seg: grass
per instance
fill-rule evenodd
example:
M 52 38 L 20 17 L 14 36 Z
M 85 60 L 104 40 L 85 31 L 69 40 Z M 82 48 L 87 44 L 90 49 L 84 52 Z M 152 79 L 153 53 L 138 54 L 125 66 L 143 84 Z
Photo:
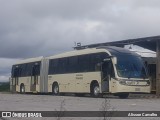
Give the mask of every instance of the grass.
M 9 92 L 10 90 L 10 86 L 9 82 L 0 82 L 0 92 Z

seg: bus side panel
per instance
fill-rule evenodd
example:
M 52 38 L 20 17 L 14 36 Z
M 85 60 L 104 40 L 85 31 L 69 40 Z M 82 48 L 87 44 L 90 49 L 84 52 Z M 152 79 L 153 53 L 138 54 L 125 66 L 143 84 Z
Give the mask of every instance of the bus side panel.
M 52 86 L 54 82 L 57 82 L 59 86 L 59 92 L 68 92 L 75 91 L 75 80 L 74 76 L 76 75 L 72 74 L 58 74 L 60 75 L 56 74 L 58 75 L 49 75 L 48 78 L 48 91 L 51 92 L 52 92 Z
M 101 89 L 101 72 L 88 72 L 84 73 L 80 73 L 66 74 L 49 75 L 48 78 L 48 87 L 49 85 L 48 90 L 50 92 L 52 92 L 52 85 L 54 82 L 58 82 L 59 86 L 59 92 L 64 92 L 81 93 L 90 93 L 90 85 L 92 81 L 93 80 L 97 80 L 99 84 L 99 85 Z
M 81 84 L 82 85 L 75 84 L 77 85 L 76 89 L 77 87 L 77 91 L 78 93 L 78 88 L 82 88 L 80 87 L 83 86 L 82 91 L 83 92 L 91 93 L 90 92 L 90 86 L 92 81 L 95 80 L 98 82 L 99 86 L 100 89 L 101 87 L 101 72 L 88 72 L 83 74 L 83 78 L 82 83 L 81 83 L 81 79 L 76 79 L 77 82 L 80 82 Z M 101 88 L 100 91 L 101 93 Z
M 20 92 L 20 85 L 23 83 L 25 87 L 25 92 L 31 92 L 30 89 L 30 85 L 31 77 L 19 77 L 18 80 L 18 84 L 16 84 L 16 92 Z M 16 78 L 13 78 L 13 82 L 15 79 Z
M 25 88 L 25 92 L 40 92 L 40 76 L 38 76 L 38 81 L 36 82 L 38 82 L 35 87 L 36 88 L 32 89 L 32 85 L 30 85 L 35 83 L 31 83 L 35 81 L 32 81 L 33 77 L 32 78 L 31 80 L 31 77 L 32 76 L 26 76 L 28 77 L 18 77 L 18 81 L 15 80 L 15 78 L 11 78 L 10 81 L 10 88 L 11 92 L 20 92 L 20 88 L 21 84 L 24 84 Z

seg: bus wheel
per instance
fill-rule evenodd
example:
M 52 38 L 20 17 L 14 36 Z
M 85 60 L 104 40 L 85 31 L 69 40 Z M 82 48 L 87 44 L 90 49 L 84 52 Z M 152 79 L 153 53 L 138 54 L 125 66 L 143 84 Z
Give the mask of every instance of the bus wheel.
M 23 94 L 25 93 L 25 88 L 24 84 L 21 84 L 20 89 L 20 93 Z
M 100 89 L 98 84 L 96 83 L 94 84 L 93 85 L 91 91 L 91 95 L 94 97 L 99 97 L 100 95 Z
M 117 95 L 120 97 L 118 98 L 124 99 L 128 98 L 129 94 L 130 93 L 124 93 Z
M 53 95 L 58 95 L 59 93 L 59 88 L 58 83 L 54 83 L 52 86 L 52 91 Z

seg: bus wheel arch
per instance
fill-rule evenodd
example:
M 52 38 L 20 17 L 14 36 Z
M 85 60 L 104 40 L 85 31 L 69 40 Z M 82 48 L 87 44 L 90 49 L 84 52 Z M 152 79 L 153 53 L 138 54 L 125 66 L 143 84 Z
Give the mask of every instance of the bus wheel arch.
M 25 93 L 25 87 L 24 83 L 21 83 L 20 88 L 20 93 L 23 94 Z
M 59 93 L 59 87 L 58 82 L 53 82 L 52 87 L 52 94 L 54 95 L 58 95 Z
M 100 90 L 99 85 L 97 80 L 93 80 L 90 85 L 90 92 L 92 97 L 100 97 Z

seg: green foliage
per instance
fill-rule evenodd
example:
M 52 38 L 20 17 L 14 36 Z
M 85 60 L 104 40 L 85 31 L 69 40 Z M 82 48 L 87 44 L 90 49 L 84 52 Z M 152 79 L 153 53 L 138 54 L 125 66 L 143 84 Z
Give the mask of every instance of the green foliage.
M 6 92 L 10 91 L 10 86 L 9 82 L 0 82 L 0 92 Z

